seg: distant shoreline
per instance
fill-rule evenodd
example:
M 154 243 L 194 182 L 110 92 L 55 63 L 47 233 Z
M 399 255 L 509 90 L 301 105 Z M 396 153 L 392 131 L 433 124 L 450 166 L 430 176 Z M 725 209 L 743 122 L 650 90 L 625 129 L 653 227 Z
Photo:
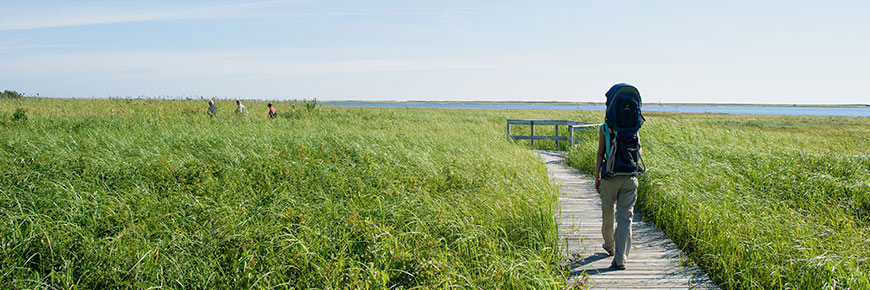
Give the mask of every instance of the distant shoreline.
M 337 100 L 319 101 L 321 103 L 379 103 L 402 104 L 463 104 L 474 105 L 478 104 L 483 105 L 557 105 L 580 106 L 604 106 L 605 102 L 574 102 L 552 101 L 384 101 L 362 100 Z M 644 106 L 675 106 L 679 107 L 683 106 L 700 107 L 806 107 L 829 108 L 870 108 L 870 104 L 757 104 L 735 103 L 644 103 Z
M 239 99 L 247 101 L 294 102 L 293 101 L 313 100 L 316 99 L 318 103 L 359 103 L 363 104 L 370 103 L 395 104 L 439 104 L 488 105 L 555 105 L 578 106 L 603 106 L 605 102 L 576 102 L 554 101 L 436 101 L 414 100 L 405 101 L 385 100 L 324 100 L 313 98 L 303 98 L 299 99 L 291 98 L 282 98 L 216 97 L 210 98 L 201 96 L 159 97 L 148 97 L 144 96 L 132 97 L 120 97 L 116 96 L 102 97 L 91 96 L 81 97 L 52 97 L 28 96 L 25 98 L 66 99 L 132 99 L 155 100 L 196 100 L 203 99 L 226 100 L 234 100 Z M 870 104 L 766 104 L 736 103 L 672 103 L 646 102 L 643 106 L 696 107 L 794 107 L 817 108 L 870 108 Z
M 748 105 L 744 104 L 737 106 L 718 104 L 703 104 L 699 105 L 655 103 L 644 107 L 644 111 L 672 113 L 711 113 L 757 115 L 790 115 L 870 117 L 870 106 L 829 105 L 825 106 L 795 105 Z M 325 106 L 368 107 L 397 108 L 431 108 L 454 109 L 505 109 L 528 110 L 582 110 L 601 111 L 605 110 L 605 105 L 601 103 L 534 102 L 333 102 L 318 102 Z

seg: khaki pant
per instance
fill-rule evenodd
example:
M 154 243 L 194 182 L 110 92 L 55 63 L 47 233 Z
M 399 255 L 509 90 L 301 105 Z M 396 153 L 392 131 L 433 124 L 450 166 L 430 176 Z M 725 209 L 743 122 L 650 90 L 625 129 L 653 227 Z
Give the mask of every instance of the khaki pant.
M 602 215 L 603 213 L 602 234 L 605 241 L 604 246 L 609 249 L 615 248 L 616 253 L 613 260 L 613 264 L 620 265 L 624 265 L 625 259 L 629 254 L 631 246 L 631 225 L 633 214 L 633 208 L 635 204 L 637 196 L 638 181 L 636 177 L 628 176 L 616 176 L 601 180 L 600 189 L 600 197 L 602 201 Z M 614 218 L 616 219 L 617 225 L 615 233 L 614 232 Z

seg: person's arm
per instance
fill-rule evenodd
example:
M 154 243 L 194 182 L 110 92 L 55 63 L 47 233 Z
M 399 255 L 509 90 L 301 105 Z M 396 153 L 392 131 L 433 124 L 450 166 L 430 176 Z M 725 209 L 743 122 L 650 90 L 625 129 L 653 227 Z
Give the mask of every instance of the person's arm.
M 600 181 L 601 177 L 600 174 L 600 170 L 603 159 L 605 153 L 605 149 L 606 143 L 604 134 L 599 128 L 599 141 L 594 171 L 595 181 L 595 186 L 596 192 L 600 192 Z

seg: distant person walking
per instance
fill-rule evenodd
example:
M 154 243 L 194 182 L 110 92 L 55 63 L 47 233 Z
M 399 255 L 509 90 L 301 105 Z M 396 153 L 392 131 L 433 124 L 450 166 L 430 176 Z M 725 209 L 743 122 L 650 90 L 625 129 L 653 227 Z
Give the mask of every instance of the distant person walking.
M 236 113 L 239 113 L 243 115 L 241 116 L 245 116 L 249 113 L 248 112 L 247 108 L 243 105 L 242 105 L 240 100 L 238 100 L 236 101 L 237 105 Z
M 636 176 L 643 173 L 645 169 L 641 156 L 640 141 L 637 133 L 644 121 L 641 111 L 641 101 L 639 92 L 632 86 L 625 84 L 616 84 L 606 93 L 607 105 L 605 121 L 599 128 L 599 144 L 596 159 L 595 189 L 600 195 L 602 203 L 602 233 L 604 242 L 602 246 L 609 256 L 614 256 L 610 267 L 619 270 L 625 270 L 625 261 L 631 249 L 631 224 L 633 216 L 633 210 L 637 197 L 638 181 Z M 614 219 L 617 224 L 614 232 Z
M 213 100 L 209 100 L 208 104 L 209 104 L 208 112 L 208 116 L 211 117 L 216 117 L 217 112 L 217 108 Z
M 267 103 L 269 104 L 267 105 L 269 109 L 268 113 L 268 117 L 271 119 L 273 119 L 277 118 L 277 114 L 275 109 L 271 103 Z

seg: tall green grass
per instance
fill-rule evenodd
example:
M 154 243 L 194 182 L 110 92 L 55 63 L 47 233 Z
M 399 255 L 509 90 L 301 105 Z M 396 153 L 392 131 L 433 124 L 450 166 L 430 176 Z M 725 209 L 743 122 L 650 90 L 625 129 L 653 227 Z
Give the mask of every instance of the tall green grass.
M 644 215 L 658 225 L 693 257 L 725 289 L 868 289 L 870 283 L 870 184 L 870 118 L 680 114 L 647 113 L 647 122 L 641 132 L 645 160 L 651 169 L 642 176 L 637 206 Z M 592 173 L 597 139 L 588 139 L 570 152 L 569 161 L 573 166 Z
M 333 108 L 318 107 L 311 110 L 277 102 L 278 120 L 267 120 L 265 103 L 245 102 L 251 113 L 246 118 L 233 114 L 231 102 L 219 102 L 219 118 L 207 118 L 205 101 L 101 100 L 68 100 L 24 98 L 0 101 L 0 288 L 87 289 L 122 288 L 306 288 L 335 289 L 483 288 L 488 289 L 558 288 L 566 286 L 557 266 L 556 227 L 553 219 L 556 190 L 548 182 L 545 168 L 530 150 L 504 141 L 504 119 L 520 117 L 504 111 Z M 17 108 L 27 108 L 27 119 L 11 120 Z

